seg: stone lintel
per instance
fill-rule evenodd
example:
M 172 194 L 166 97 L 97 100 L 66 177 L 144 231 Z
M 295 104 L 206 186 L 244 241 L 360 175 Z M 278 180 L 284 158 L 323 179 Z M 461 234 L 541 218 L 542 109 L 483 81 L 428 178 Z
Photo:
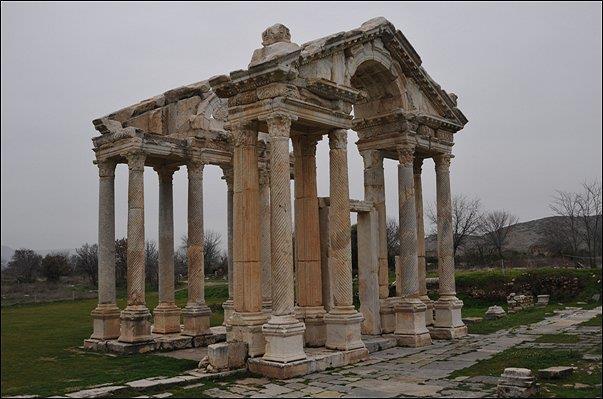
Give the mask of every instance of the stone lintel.
M 265 120 L 275 113 L 281 113 L 290 114 L 298 119 L 293 123 L 291 129 L 298 132 L 316 133 L 317 130 L 347 129 L 351 129 L 351 116 L 342 112 L 337 111 L 298 99 L 290 97 L 276 97 L 276 98 L 258 101 L 250 104 L 235 106 L 229 108 L 229 121 L 226 126 L 238 123 L 244 123 L 257 120 L 261 121 Z M 258 127 L 260 131 L 267 131 L 267 127 L 263 121 Z

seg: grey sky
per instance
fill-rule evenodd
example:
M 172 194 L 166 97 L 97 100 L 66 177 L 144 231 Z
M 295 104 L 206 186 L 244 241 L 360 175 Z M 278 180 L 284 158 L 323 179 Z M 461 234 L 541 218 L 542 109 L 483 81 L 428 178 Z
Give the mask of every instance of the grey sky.
M 555 189 L 576 190 L 583 179 L 601 178 L 601 3 L 510 4 L 462 3 L 339 3 L 232 3 L 226 4 L 194 3 L 144 4 L 2 3 L 1 244 L 38 249 L 72 248 L 97 239 L 97 168 L 92 165 L 92 119 L 180 85 L 187 84 L 246 67 L 254 50 L 260 46 L 262 30 L 278 21 L 290 27 L 293 41 L 300 43 L 358 26 L 364 21 L 377 16 L 384 16 L 406 35 L 421 56 L 426 70 L 442 87 L 459 95 L 459 106 L 471 122 L 456 137 L 452 175 L 452 191 L 481 197 L 486 208 L 506 208 L 525 220 L 550 215 L 547 205 Z M 226 192 L 218 167 L 205 168 L 205 227 L 226 234 Z M 152 170 L 145 171 L 147 238 L 157 239 L 157 178 Z M 116 181 L 116 236 L 126 236 L 127 168 L 119 166 Z M 183 169 L 175 175 L 175 225 L 177 238 L 186 232 L 186 175 Z M 353 198 L 363 197 L 362 161 L 354 144 L 356 137 L 352 132 L 349 139 L 350 191 Z M 397 191 L 395 163 L 386 162 L 386 188 L 388 217 L 397 217 Z M 319 196 L 328 196 L 328 143 L 323 139 L 318 148 Z M 433 202 L 436 190 L 432 161 L 424 165 L 424 200 Z

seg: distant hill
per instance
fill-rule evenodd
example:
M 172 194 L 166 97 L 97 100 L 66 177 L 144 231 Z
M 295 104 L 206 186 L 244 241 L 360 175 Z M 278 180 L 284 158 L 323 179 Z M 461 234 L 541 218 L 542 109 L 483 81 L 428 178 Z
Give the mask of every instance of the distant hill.
M 562 224 L 564 220 L 565 216 L 552 216 L 514 224 L 504 250 L 522 253 L 537 253 L 543 250 L 544 244 L 546 237 L 546 232 Z M 435 234 L 426 238 L 426 252 L 428 256 L 437 256 L 437 242 Z M 465 249 L 472 247 L 472 243 L 479 239 L 481 236 L 473 236 L 469 238 Z M 460 249 L 460 254 L 463 254 L 463 249 Z M 601 218 L 601 214 L 597 217 Z

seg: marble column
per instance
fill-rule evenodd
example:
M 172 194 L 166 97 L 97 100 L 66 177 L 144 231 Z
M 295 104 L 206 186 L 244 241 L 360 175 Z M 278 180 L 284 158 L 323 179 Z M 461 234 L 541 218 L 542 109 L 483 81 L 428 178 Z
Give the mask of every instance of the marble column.
M 145 303 L 145 241 L 144 218 L 144 168 L 146 155 L 141 152 L 133 152 L 126 155 L 129 169 L 128 194 L 127 256 L 127 306 L 122 312 L 120 317 L 121 321 L 119 341 L 131 343 L 140 342 L 151 340 L 151 315 Z
M 351 232 L 347 152 L 347 131 L 343 129 L 335 129 L 329 133 L 330 189 L 329 224 L 330 243 L 329 256 L 329 267 L 332 274 L 333 303 L 334 305 L 324 317 L 327 334 L 325 346 L 330 349 L 346 350 L 361 349 L 366 350 L 361 338 L 361 324 L 363 317 L 355 308 L 353 304 L 352 272 L 351 261 Z
M 435 314 L 434 327 L 432 331 L 432 337 L 442 339 L 454 339 L 467 335 L 467 328 L 462 321 L 461 315 L 462 301 L 457 298 L 455 288 L 453 240 L 452 209 L 450 182 L 450 154 L 441 154 L 434 157 L 436 176 L 437 224 L 438 252 L 439 298 L 434 304 Z
M 419 282 L 419 297 L 426 306 L 427 308 L 425 314 L 425 322 L 427 326 L 433 325 L 433 301 L 427 296 L 426 277 L 425 239 L 425 238 L 423 203 L 422 190 L 422 170 L 423 158 L 415 157 L 413 166 L 414 176 L 415 200 L 417 226 L 418 260 Z
M 187 249 L 188 271 L 188 291 L 187 304 L 182 311 L 183 321 L 183 335 L 198 336 L 210 333 L 210 321 L 211 311 L 205 303 L 204 294 L 204 248 L 203 197 L 203 177 L 204 163 L 192 160 L 187 163 L 188 181 L 188 232 Z
M 294 317 L 294 283 L 290 178 L 289 143 L 291 120 L 290 116 L 276 114 L 267 119 L 268 129 L 271 141 L 270 162 L 271 255 L 272 263 L 272 313 L 268 321 L 262 328 L 266 341 L 266 349 L 263 359 L 269 361 L 281 363 L 287 363 L 307 358 L 304 349 L 304 338 L 305 325 Z
M 305 322 L 306 330 L 304 338 L 306 346 L 315 347 L 323 347 L 326 339 L 326 331 L 324 323 L 325 310 L 323 306 L 321 268 L 321 258 L 318 203 L 316 179 L 316 145 L 321 136 L 317 135 L 299 135 L 293 138 L 293 150 L 295 161 L 295 178 L 294 182 L 295 192 L 294 206 L 295 210 L 295 263 L 297 290 L 298 295 L 296 313 L 297 318 Z
M 232 125 L 233 143 L 233 167 L 234 173 L 233 202 L 233 295 L 234 311 L 227 325 L 227 342 L 235 341 L 248 343 L 248 356 L 253 357 L 263 355 L 265 351 L 265 341 L 262 331 L 262 326 L 266 320 L 266 316 L 262 311 L 260 248 L 260 203 L 257 144 L 258 140 L 257 128 L 254 123 Z
M 222 305 L 224 312 L 224 318 L 223 325 L 227 325 L 230 317 L 234 311 L 233 292 L 233 280 L 234 282 L 233 273 L 233 204 L 233 171 L 232 166 L 222 166 L 223 178 L 226 182 L 227 186 L 227 244 L 228 266 L 228 271 L 227 275 L 228 281 L 228 298 Z
M 93 321 L 93 328 L 92 339 L 106 340 L 118 338 L 120 332 L 120 311 L 116 304 L 115 273 L 115 208 L 114 193 L 115 161 L 105 160 L 97 163 L 99 171 L 99 213 L 98 236 L 98 304 L 91 314 Z
M 394 333 L 400 346 L 406 346 L 417 347 L 431 344 L 431 339 L 425 323 L 425 316 L 426 306 L 419 298 L 419 282 L 417 236 L 417 229 L 413 169 L 414 147 L 408 145 L 398 148 L 399 165 L 398 170 L 399 194 L 399 225 L 400 247 L 400 271 L 397 275 L 396 285 L 401 295 L 400 301 L 395 305 L 396 317 L 396 329 Z
M 270 172 L 267 166 L 263 166 L 259 172 L 260 198 L 260 228 L 261 232 L 260 245 L 261 283 L 262 287 L 262 311 L 268 315 L 272 312 L 271 259 L 270 208 Z
M 180 168 L 171 166 L 164 166 L 154 169 L 158 173 L 159 181 L 159 222 L 158 227 L 159 249 L 159 301 L 158 305 L 153 312 L 154 317 L 153 332 L 162 334 L 179 333 L 181 329 L 180 324 L 180 309 L 175 303 L 174 268 L 174 233 L 173 210 L 173 186 L 172 182 L 173 174 Z
M 371 335 L 377 335 L 381 334 L 381 323 L 379 293 L 378 270 L 378 216 L 377 211 L 374 209 L 369 212 L 359 212 L 357 215 L 357 234 L 358 256 L 358 288 L 360 303 L 360 311 L 365 319 L 360 326 L 362 334 Z
M 364 180 L 365 200 L 372 202 L 377 212 L 378 220 L 378 272 L 381 327 L 382 333 L 392 333 L 395 329 L 395 312 L 394 310 L 395 298 L 389 298 L 388 250 L 387 245 L 385 191 L 385 187 L 383 163 L 383 156 L 379 150 L 366 150 L 361 153 L 364 163 Z

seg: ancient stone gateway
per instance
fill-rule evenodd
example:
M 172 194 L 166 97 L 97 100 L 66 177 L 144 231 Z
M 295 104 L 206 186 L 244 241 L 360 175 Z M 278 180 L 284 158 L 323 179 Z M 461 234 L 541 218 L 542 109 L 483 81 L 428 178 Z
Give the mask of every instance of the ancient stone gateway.
M 367 357 L 366 335 L 404 346 L 428 346 L 432 339 L 456 339 L 467 334 L 461 319 L 462 302 L 455 295 L 449 170 L 454 136 L 468 121 L 457 107 L 457 95 L 443 91 L 421 66 L 420 57 L 401 32 L 383 18 L 376 18 L 353 30 L 328 36 L 300 46 L 292 42 L 289 29 L 278 23 L 262 33 L 262 47 L 254 52 L 248 68 L 169 91 L 93 121 L 101 135 L 93 139 L 99 176 L 99 305 L 92 313 L 95 330 L 85 346 L 95 349 L 132 352 L 206 345 L 224 338 L 217 329 L 208 327 L 210 311 L 204 301 L 203 250 L 203 168 L 206 163 L 221 166 L 227 183 L 228 209 L 229 299 L 224 304 L 227 348 L 246 348 L 250 370 L 280 379 L 357 361 Z M 143 167 L 154 167 L 159 177 L 159 200 L 160 302 L 151 315 L 144 302 L 144 222 Z M 188 304 L 181 310 L 174 303 L 173 258 L 172 173 L 183 165 L 188 170 Z M 425 283 L 425 251 L 420 167 L 425 158 L 433 158 L 436 164 L 439 298 L 435 303 L 428 298 Z M 114 169 L 118 162 L 129 166 L 128 213 L 128 306 L 120 312 L 115 299 Z M 398 161 L 400 252 L 396 275 L 396 296 L 389 297 L 383 159 Z M 347 131 L 352 129 L 359 133 L 358 149 L 364 160 L 365 200 L 350 201 L 348 184 Z M 354 307 L 351 259 L 350 211 L 359 212 L 359 266 L 361 313 Z M 330 189 L 329 198 L 318 200 L 316 186 L 316 144 L 328 136 Z M 291 208 L 290 177 L 294 178 L 294 213 Z M 289 154 L 289 139 L 293 144 L 293 154 Z M 210 353 L 229 353 L 218 349 Z

